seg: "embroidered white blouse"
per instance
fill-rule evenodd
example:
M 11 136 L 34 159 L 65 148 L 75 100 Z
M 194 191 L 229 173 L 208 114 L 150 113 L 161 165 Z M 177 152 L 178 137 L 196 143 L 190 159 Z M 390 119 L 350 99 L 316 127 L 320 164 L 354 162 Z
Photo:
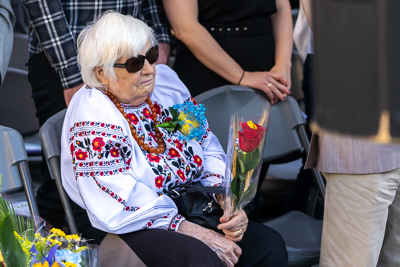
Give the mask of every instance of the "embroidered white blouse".
M 207 127 L 207 133 L 198 141 L 192 140 L 188 142 L 179 139 L 180 131 L 172 132 L 160 128 L 166 146 L 165 153 L 158 155 L 149 153 L 141 149 L 132 136 L 128 123 L 112 102 L 102 91 L 84 86 L 73 97 L 67 111 L 62 131 L 61 150 L 61 166 L 63 186 L 71 199 L 87 211 L 93 227 L 109 233 L 121 234 L 148 228 L 157 228 L 177 230 L 184 218 L 178 214 L 176 204 L 165 194 L 169 185 L 186 183 L 200 180 L 203 186 L 216 186 L 221 184 L 225 170 L 226 156 L 218 140 Z M 168 108 L 180 103 L 193 100 L 184 84 L 180 81 L 176 73 L 165 65 L 156 65 L 156 73 L 155 88 L 150 97 L 156 110 L 159 122 L 168 121 L 171 117 Z M 144 102 L 136 106 L 121 104 L 137 132 L 145 142 L 152 146 L 156 146 L 154 126 L 148 104 Z

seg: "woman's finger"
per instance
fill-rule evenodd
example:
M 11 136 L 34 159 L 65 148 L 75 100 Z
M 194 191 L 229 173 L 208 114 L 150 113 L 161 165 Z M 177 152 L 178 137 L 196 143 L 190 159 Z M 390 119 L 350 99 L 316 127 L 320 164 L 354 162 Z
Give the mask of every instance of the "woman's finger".
M 270 72 L 271 75 L 273 79 L 285 86 L 287 86 L 287 84 L 288 84 L 286 79 L 280 74 L 275 72 Z

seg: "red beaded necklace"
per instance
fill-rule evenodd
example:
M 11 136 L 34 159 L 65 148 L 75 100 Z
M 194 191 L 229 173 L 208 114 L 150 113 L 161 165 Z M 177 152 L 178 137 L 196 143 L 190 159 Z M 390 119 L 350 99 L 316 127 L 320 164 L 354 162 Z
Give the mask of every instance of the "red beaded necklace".
M 110 91 L 107 91 L 106 94 L 114 104 L 124 117 L 128 123 L 129 124 L 132 135 L 135 140 L 142 149 L 148 151 L 149 153 L 162 154 L 165 150 L 165 146 L 164 141 L 160 132 L 158 128 L 156 127 L 155 126 L 156 137 L 156 141 L 158 145 L 158 147 L 156 148 L 144 143 L 144 142 L 137 133 L 136 130 L 129 120 L 129 118 L 125 112 L 124 109 L 119 102 L 115 97 Z M 150 110 L 154 124 L 156 125 L 158 124 L 157 117 L 156 109 L 154 107 L 152 102 L 148 96 L 146 99 L 146 101 L 150 108 Z

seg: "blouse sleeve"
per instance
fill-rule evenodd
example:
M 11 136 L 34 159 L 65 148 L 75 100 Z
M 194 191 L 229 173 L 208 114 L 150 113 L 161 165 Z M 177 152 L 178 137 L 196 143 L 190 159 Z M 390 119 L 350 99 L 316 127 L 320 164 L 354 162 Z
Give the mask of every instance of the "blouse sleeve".
M 110 233 L 121 234 L 151 228 L 158 228 L 172 230 L 177 230 L 179 224 L 183 219 L 177 212 L 176 206 L 170 198 L 163 195 L 159 196 L 150 188 L 141 182 L 139 178 L 134 176 L 131 167 L 131 162 L 135 157 L 129 137 L 120 126 L 106 123 L 90 121 L 81 121 L 76 123 L 69 129 L 68 142 L 77 189 L 87 211 L 91 222 L 94 227 Z

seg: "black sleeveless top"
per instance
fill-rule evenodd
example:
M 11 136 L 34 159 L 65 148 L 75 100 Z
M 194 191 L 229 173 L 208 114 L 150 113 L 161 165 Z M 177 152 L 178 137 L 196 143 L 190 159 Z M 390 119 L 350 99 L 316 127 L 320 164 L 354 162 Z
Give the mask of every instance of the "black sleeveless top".
M 198 19 L 201 24 L 210 22 L 215 23 L 234 23 L 249 19 L 252 19 L 260 17 L 267 17 L 277 12 L 276 7 L 275 0 L 198 0 L 198 6 L 199 14 Z

